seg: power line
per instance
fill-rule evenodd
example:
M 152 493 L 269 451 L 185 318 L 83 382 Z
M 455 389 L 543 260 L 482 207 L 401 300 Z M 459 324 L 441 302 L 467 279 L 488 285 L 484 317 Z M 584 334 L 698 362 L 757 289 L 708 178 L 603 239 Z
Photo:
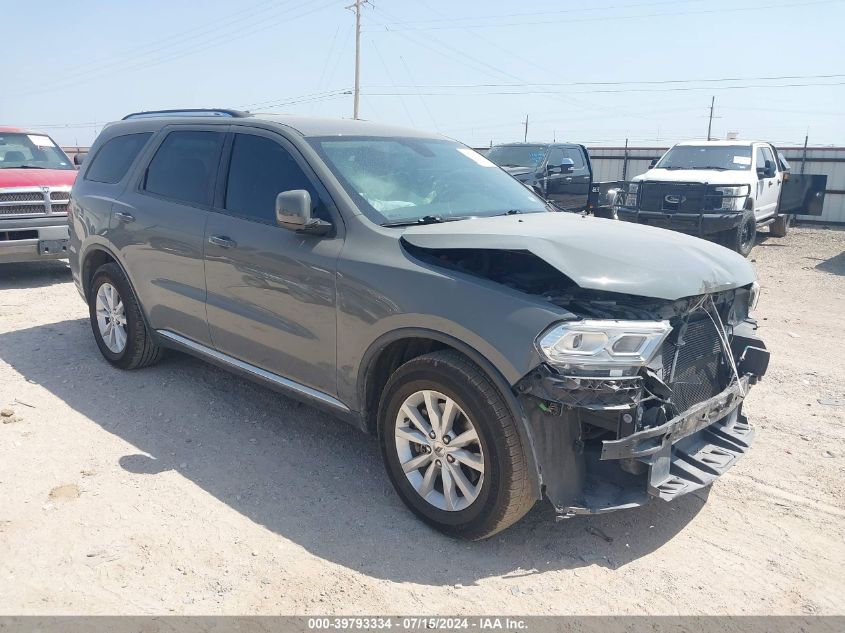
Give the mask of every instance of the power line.
M 226 35 L 214 37 L 182 50 L 173 51 L 162 57 L 126 65 L 126 61 L 117 61 L 112 69 L 107 66 L 90 70 L 96 74 L 83 79 L 79 78 L 65 77 L 60 81 L 38 90 L 20 93 L 15 96 L 22 97 L 62 90 L 72 87 L 76 85 L 105 77 L 118 72 L 130 72 L 144 69 L 169 62 L 213 48 L 218 47 L 223 44 L 250 36 L 276 26 L 282 22 L 289 22 L 328 8 L 335 4 L 334 0 L 329 0 L 312 9 L 291 16 L 290 13 L 302 8 L 303 4 L 287 8 L 274 16 L 275 19 L 269 21 L 264 17 L 257 21 L 238 28 Z
M 614 15 L 614 21 L 628 20 L 641 18 L 668 17 L 692 15 L 717 14 L 721 15 L 726 13 L 750 11 L 758 11 L 768 9 L 795 8 L 797 6 L 803 7 L 819 5 L 840 3 L 844 0 L 817 0 L 797 5 L 793 2 L 783 4 L 765 5 L 687 11 L 650 13 L 627 15 Z M 510 21 L 497 24 L 491 24 L 477 23 L 468 25 L 462 24 L 447 24 L 440 26 L 400 26 L 392 29 L 396 31 L 419 31 L 452 30 L 469 26 L 476 28 L 510 28 L 516 26 L 527 26 L 544 25 L 564 22 L 568 24 L 582 22 L 602 21 L 606 20 L 607 16 L 595 16 L 597 17 L 549 19 L 538 21 Z
M 589 94 L 612 93 L 624 93 L 633 92 L 650 93 L 707 90 L 734 90 L 800 87 L 817 86 L 836 86 L 845 85 L 845 82 L 836 82 L 820 83 L 813 82 L 809 83 L 769 84 L 734 86 L 715 86 L 687 87 L 644 89 L 637 88 L 627 89 L 606 89 L 563 92 L 525 90 L 521 91 L 493 91 L 462 93 L 448 92 L 426 92 L 418 93 L 427 96 L 494 96 L 544 94 L 548 95 L 559 94 Z M 368 96 L 401 96 L 408 93 L 367 93 Z
M 823 74 L 821 75 L 798 75 L 751 77 L 736 77 L 689 79 L 647 80 L 601 81 L 586 82 L 582 81 L 559 83 L 551 82 L 496 84 L 492 83 L 460 84 L 429 84 L 416 87 L 427 88 L 454 88 L 458 89 L 469 88 L 503 87 L 522 87 L 541 86 L 554 87 L 577 86 L 632 85 L 655 85 L 685 83 L 709 83 L 747 81 L 767 81 L 805 79 L 817 79 L 844 78 L 845 74 Z M 411 86 L 397 85 L 387 86 L 383 85 L 371 85 L 367 88 L 406 88 Z

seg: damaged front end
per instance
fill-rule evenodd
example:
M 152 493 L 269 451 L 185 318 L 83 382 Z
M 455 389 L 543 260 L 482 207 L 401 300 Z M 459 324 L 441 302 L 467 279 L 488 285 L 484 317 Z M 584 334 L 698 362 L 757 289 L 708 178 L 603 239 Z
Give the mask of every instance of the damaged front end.
M 544 492 L 555 507 L 559 517 L 606 512 L 641 505 L 653 497 L 669 500 L 708 485 L 731 467 L 748 449 L 755 433 L 742 414 L 742 403 L 750 387 L 765 374 L 769 355 L 748 316 L 748 308 L 755 301 L 756 285 L 674 301 L 658 300 L 572 288 L 560 295 L 545 298 L 581 317 L 580 321 L 559 323 L 537 339 L 538 352 L 545 361 L 514 386 L 529 423 Z

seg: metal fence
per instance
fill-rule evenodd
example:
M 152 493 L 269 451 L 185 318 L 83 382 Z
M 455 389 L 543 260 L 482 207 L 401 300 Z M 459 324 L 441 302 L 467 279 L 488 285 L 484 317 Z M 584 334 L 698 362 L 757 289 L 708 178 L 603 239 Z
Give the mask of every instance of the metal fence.
M 821 216 L 798 216 L 801 220 L 819 221 L 829 223 L 845 223 L 845 147 L 820 147 L 780 147 L 779 149 L 790 163 L 793 171 L 797 173 L 824 174 L 828 176 L 823 212 Z M 651 161 L 660 157 L 669 147 L 595 147 L 589 149 L 594 171 L 594 180 L 601 181 L 626 180 L 647 171 Z

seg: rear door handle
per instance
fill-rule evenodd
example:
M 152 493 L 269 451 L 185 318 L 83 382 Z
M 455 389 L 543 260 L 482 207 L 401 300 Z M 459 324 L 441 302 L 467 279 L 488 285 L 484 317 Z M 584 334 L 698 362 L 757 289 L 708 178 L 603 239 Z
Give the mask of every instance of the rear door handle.
M 223 236 L 211 236 L 207 239 L 209 243 L 223 248 L 232 248 L 236 247 L 236 242 L 227 237 Z
M 135 221 L 135 217 L 132 214 L 124 212 L 118 212 L 114 212 L 117 219 L 123 222 L 129 223 Z

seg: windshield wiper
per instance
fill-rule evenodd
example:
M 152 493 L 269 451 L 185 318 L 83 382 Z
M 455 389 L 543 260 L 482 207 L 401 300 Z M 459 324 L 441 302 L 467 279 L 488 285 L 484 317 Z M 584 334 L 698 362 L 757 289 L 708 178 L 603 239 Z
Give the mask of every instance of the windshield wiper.
M 29 165 L 21 165 L 19 166 L 14 166 L 2 167 L 2 169 L 47 169 L 46 167 Z
M 705 167 L 700 167 L 697 169 L 710 170 L 716 170 L 723 171 L 728 170 L 728 168 L 721 166 L 707 166 Z
M 434 224 L 469 219 L 476 216 L 449 216 L 445 217 L 440 215 L 428 215 L 415 219 L 411 219 L 381 224 L 381 226 L 388 227 L 412 226 Z

